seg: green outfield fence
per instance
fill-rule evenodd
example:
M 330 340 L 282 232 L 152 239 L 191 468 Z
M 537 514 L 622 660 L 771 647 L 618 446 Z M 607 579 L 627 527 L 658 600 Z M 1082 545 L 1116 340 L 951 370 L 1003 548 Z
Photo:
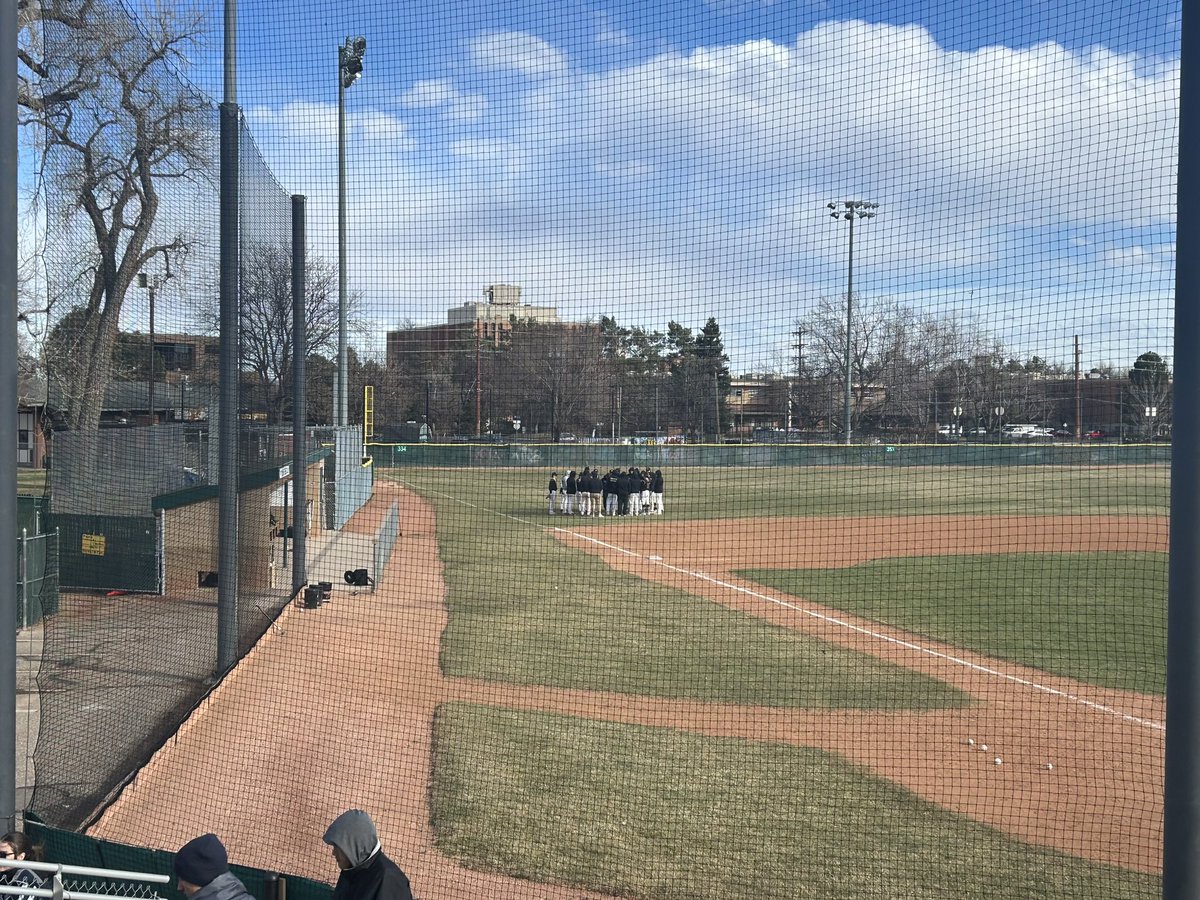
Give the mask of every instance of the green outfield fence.
M 1166 444 L 1085 445 L 935 445 L 889 444 L 883 441 L 866 445 L 751 445 L 541 444 L 367 444 L 367 451 L 376 466 L 390 468 L 459 467 L 518 467 L 558 469 L 564 474 L 568 468 L 599 467 L 696 467 L 915 466 L 1076 466 L 1169 465 L 1172 449 Z

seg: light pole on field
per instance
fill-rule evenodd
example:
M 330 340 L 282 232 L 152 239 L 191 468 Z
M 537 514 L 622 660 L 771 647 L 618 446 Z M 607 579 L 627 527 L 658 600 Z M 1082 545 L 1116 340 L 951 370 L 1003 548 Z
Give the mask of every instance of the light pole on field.
M 844 386 L 843 397 L 844 441 L 848 446 L 851 442 L 851 434 L 853 341 L 852 337 L 853 315 L 853 274 L 854 224 L 857 219 L 874 217 L 879 204 L 870 201 L 849 200 L 837 202 L 832 202 L 827 205 L 832 219 L 844 219 L 849 223 L 846 307 L 846 327 L 844 357 Z
M 348 422 L 347 272 L 346 152 L 345 91 L 361 76 L 366 45 L 364 36 L 348 37 L 338 49 L 338 270 L 338 343 L 337 390 L 334 399 L 334 425 L 346 426 Z
M 137 286 L 148 291 L 149 310 L 148 335 L 148 408 L 151 425 L 156 424 L 157 420 L 155 412 L 155 311 L 156 291 L 163 283 L 171 277 L 170 264 L 170 257 L 164 254 L 165 262 L 165 273 L 161 276 L 151 276 L 144 272 L 137 273 Z

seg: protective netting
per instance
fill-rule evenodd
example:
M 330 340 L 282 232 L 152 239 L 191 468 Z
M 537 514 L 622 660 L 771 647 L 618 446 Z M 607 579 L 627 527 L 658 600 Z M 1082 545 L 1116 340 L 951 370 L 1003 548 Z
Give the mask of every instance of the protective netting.
M 851 15 L 809 4 L 662 0 L 597 8 L 542 4 L 242 4 L 239 40 L 240 163 L 239 662 L 217 682 L 218 417 L 216 100 L 221 81 L 219 9 L 192 20 L 104 0 L 45 0 L 46 26 L 24 33 L 49 66 L 27 72 L 46 102 L 25 107 L 45 156 L 41 351 L 50 387 L 49 521 L 59 529 L 61 606 L 45 619 L 34 810 L 46 821 L 168 850 L 207 830 L 221 834 L 236 862 L 329 880 L 337 875 L 320 835 L 342 809 L 365 808 L 421 897 L 1157 897 L 1161 883 L 1168 508 L 1172 405 L 1178 3 L 1037 6 L 866 2 Z M 60 120 L 79 130 L 105 113 L 119 122 L 97 133 L 116 159 L 98 216 L 158 202 L 153 223 L 119 232 L 108 268 L 81 189 L 86 151 L 51 139 Z M 292 276 L 303 248 L 306 310 L 304 496 L 294 487 Z M 126 96 L 163 106 L 168 125 L 139 142 Z M 209 39 L 160 58 L 149 52 L 166 32 Z M 306 241 L 293 247 L 291 193 L 307 197 Z M 305 586 L 291 605 L 297 530 L 307 540 Z M 149 57 L 154 89 L 117 89 Z M 114 74 L 63 92 L 79 68 L 105 67 Z

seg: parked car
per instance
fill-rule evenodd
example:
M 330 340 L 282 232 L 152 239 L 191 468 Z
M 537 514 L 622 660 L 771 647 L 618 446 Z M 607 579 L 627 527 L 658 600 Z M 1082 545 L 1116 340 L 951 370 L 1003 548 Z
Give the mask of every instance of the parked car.
M 573 443 L 577 441 L 576 435 L 572 433 L 560 433 L 559 438 L 559 442 L 566 443 Z
M 1107 433 L 1099 429 L 1094 429 L 1084 433 L 1084 438 L 1091 440 L 1100 440 L 1104 439 L 1108 436 Z
M 1005 425 L 1002 430 L 1002 436 L 1005 440 L 1014 441 L 1039 441 L 1052 440 L 1055 436 L 1053 431 L 1043 426 L 1031 424 L 1017 424 L 1013 425 Z

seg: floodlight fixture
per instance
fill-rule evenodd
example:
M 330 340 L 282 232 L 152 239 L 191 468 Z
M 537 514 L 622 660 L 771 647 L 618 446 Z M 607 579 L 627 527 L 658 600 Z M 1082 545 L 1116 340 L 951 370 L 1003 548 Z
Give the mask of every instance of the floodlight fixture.
M 365 38 L 361 36 L 351 37 L 347 38 L 345 44 L 339 47 L 339 60 L 340 80 L 343 88 L 349 88 L 363 73 L 363 58 L 365 54 L 366 44 Z

